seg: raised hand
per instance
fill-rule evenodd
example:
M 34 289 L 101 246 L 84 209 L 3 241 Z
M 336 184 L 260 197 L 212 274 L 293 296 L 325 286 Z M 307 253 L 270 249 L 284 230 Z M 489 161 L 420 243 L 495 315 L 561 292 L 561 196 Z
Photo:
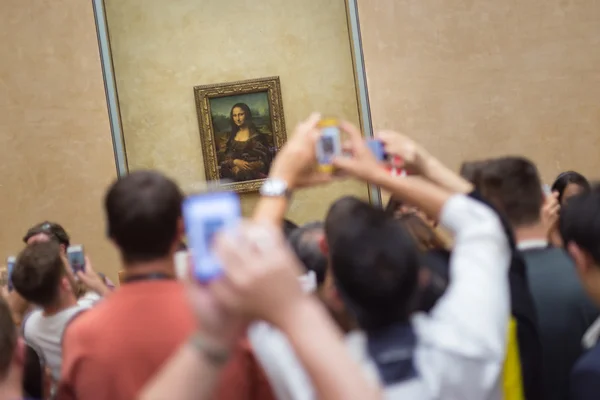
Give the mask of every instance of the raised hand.
M 244 224 L 234 233 L 225 233 L 216 240 L 216 251 L 224 266 L 224 277 L 211 284 L 211 292 L 220 303 L 227 309 L 251 319 L 260 319 L 265 320 L 277 326 L 285 325 L 286 319 L 308 298 L 302 290 L 298 280 L 301 270 L 298 261 L 289 248 L 280 230 L 271 226 L 249 222 Z

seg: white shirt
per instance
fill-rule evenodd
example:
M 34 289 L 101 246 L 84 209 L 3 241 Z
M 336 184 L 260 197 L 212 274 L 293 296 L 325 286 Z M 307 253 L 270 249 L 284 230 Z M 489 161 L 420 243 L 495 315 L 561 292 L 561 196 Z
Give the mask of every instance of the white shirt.
M 23 327 L 23 333 L 25 341 L 33 347 L 37 351 L 43 353 L 38 355 L 44 359 L 51 371 L 52 377 L 55 382 L 59 381 L 62 359 L 62 340 L 65 329 L 69 322 L 81 312 L 92 307 L 101 297 L 95 293 L 88 292 L 78 300 L 77 305 L 61 311 L 51 316 L 44 316 L 43 310 L 39 309 L 33 311 L 25 319 Z
M 517 243 L 516 246 L 519 251 L 525 251 L 530 250 L 547 248 L 549 246 L 549 242 L 545 239 L 529 239 L 527 240 L 523 240 Z
M 385 399 L 433 400 L 494 400 L 502 398 L 502 371 L 506 348 L 506 336 L 510 314 L 508 274 L 511 252 L 504 230 L 498 217 L 489 207 L 464 195 L 454 195 L 443 207 L 440 222 L 455 235 L 455 243 L 450 262 L 450 284 L 445 294 L 429 314 L 419 313 L 412 320 L 418 342 L 414 356 L 415 366 L 418 372 L 417 378 L 385 388 Z M 316 398 L 308 377 L 295 356 L 286 338 L 273 328 L 263 325 L 261 329 L 250 330 L 249 337 L 258 360 L 263 367 L 279 400 L 311 400 Z M 350 353 L 364 368 L 367 375 L 375 380 L 379 380 L 375 365 L 367 355 L 365 334 L 357 332 L 347 335 L 346 342 Z

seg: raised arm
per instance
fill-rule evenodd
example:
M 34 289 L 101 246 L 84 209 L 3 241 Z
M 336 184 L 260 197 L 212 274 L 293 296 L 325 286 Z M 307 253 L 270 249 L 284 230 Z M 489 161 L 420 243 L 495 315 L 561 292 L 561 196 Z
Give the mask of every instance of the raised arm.
M 336 159 L 336 165 L 347 173 L 365 181 L 382 186 L 399 198 L 420 208 L 433 217 L 438 217 L 442 224 L 455 235 L 455 243 L 450 261 L 450 286 L 429 315 L 422 315 L 415 318 L 415 326 L 424 349 L 420 354 L 424 367 L 421 373 L 432 391 L 432 396 L 437 398 L 442 392 L 450 397 L 467 399 L 487 397 L 497 384 L 504 357 L 510 309 L 509 298 L 508 271 L 511 257 L 511 250 L 500 219 L 493 210 L 486 205 L 464 194 L 472 189 L 469 185 L 458 184 L 453 190 L 420 178 L 403 178 L 391 177 L 372 155 L 353 128 L 346 129 L 352 137 L 353 157 Z M 461 375 L 470 377 L 470 385 L 457 379 L 455 367 L 464 369 Z M 481 397 L 472 397 L 477 392 Z
M 219 239 L 217 248 L 220 256 L 226 266 L 226 279 L 216 282 L 213 289 L 216 296 L 224 302 L 232 309 L 254 320 L 264 320 L 282 331 L 287 337 L 299 359 L 314 385 L 317 398 L 322 399 L 368 400 L 381 398 L 379 388 L 368 382 L 359 365 L 353 361 L 344 344 L 341 333 L 337 328 L 324 308 L 311 296 L 304 293 L 297 279 L 301 268 L 286 243 L 282 234 L 268 225 L 249 224 L 234 236 L 224 236 Z

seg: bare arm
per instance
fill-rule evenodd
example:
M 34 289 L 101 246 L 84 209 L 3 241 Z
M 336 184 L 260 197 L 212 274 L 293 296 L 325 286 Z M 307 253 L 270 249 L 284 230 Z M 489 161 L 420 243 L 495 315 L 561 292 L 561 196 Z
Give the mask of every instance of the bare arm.
M 440 186 L 453 193 L 470 193 L 473 189 L 472 184 L 443 164 L 428 152 L 420 145 L 408 137 L 399 133 L 390 131 L 382 131 L 377 134 L 378 138 L 383 142 L 387 153 L 400 157 L 408 168 L 415 171 L 428 180 Z
M 342 335 L 325 310 L 310 297 L 302 306 L 298 307 L 286 322 L 282 324 L 281 328 L 288 338 L 294 348 L 296 354 L 313 382 L 319 399 L 330 400 L 346 399 L 351 400 L 362 400 L 381 399 L 381 392 L 375 384 L 371 385 L 365 378 L 363 372 L 359 366 L 349 355 L 342 339 Z

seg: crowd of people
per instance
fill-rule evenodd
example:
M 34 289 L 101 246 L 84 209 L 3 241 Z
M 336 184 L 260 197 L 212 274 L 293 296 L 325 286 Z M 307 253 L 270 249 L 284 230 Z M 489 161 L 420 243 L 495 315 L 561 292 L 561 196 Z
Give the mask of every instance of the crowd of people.
M 352 399 L 467 400 L 600 400 L 600 262 L 600 188 L 592 187 L 582 175 L 572 171 L 561 174 L 550 188 L 544 186 L 536 166 L 526 158 L 514 156 L 466 162 L 456 174 L 409 137 L 390 131 L 376 133 L 391 161 L 377 160 L 357 127 L 341 121 L 345 154 L 334 158 L 335 173 L 319 171 L 316 159 L 320 116 L 315 113 L 296 127 L 295 132 L 273 161 L 266 181 L 279 190 L 264 191 L 252 214 L 234 229 L 219 232 L 212 246 L 224 268 L 221 277 L 199 284 L 190 274 L 192 258 L 183 256 L 185 228 L 182 218 L 183 193 L 174 181 L 156 171 L 135 171 L 111 184 L 103 201 L 109 239 L 121 254 L 123 275 L 118 288 L 96 271 L 90 254 L 83 270 L 72 271 L 66 252 L 71 239 L 61 225 L 45 221 L 27 231 L 7 288 L 3 287 L 0 302 L 0 400 L 34 399 L 83 400 L 268 400 Z M 294 191 L 343 179 L 354 179 L 380 187 L 392 196 L 385 210 L 355 197 L 341 197 L 331 205 L 324 220 L 297 226 L 284 218 Z M 389 161 L 410 172 L 407 176 L 390 174 Z

